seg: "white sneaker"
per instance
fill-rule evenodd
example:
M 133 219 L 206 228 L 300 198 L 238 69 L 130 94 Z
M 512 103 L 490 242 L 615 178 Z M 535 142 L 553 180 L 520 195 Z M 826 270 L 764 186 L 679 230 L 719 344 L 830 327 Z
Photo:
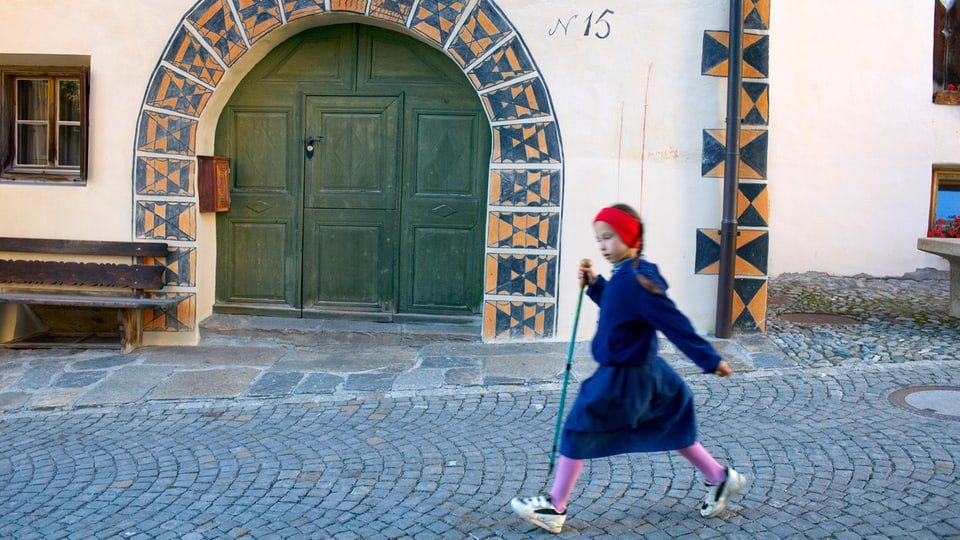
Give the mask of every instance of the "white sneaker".
M 524 498 L 513 498 L 510 503 L 511 507 L 519 517 L 535 525 L 553 533 L 560 533 L 565 522 L 566 518 L 566 511 L 562 512 L 558 512 L 552 503 L 548 494 L 545 494 L 534 497 Z
M 725 507 L 730 498 L 735 495 L 742 489 L 745 484 L 745 477 L 728 466 L 725 471 L 727 475 L 725 480 L 719 484 L 715 485 L 708 485 L 708 491 L 703 500 L 700 508 L 700 512 L 703 517 L 708 518 L 718 515 Z

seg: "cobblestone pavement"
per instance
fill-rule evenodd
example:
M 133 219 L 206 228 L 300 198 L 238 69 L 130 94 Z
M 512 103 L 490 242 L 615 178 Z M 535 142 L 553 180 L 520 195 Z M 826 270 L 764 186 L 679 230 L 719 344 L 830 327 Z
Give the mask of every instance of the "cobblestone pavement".
M 390 344 L 365 353 L 223 344 L 190 352 L 160 349 L 125 357 L 102 352 L 5 351 L 0 361 L 0 538 L 172 538 L 553 538 L 515 518 L 506 505 L 511 497 L 536 493 L 547 485 L 548 458 L 559 402 L 565 346 L 501 347 L 471 343 Z M 892 354 L 875 359 L 852 347 L 847 361 L 813 361 L 818 346 L 846 333 L 862 341 L 876 328 L 905 333 L 889 343 L 910 343 L 912 326 L 891 321 L 888 325 L 787 323 L 774 316 L 768 336 L 744 336 L 716 343 L 739 371 L 730 381 L 696 373 L 667 346 L 663 353 L 683 371 L 696 397 L 702 443 L 747 476 L 747 487 L 718 518 L 703 520 L 696 509 L 705 488 L 689 464 L 674 453 L 639 454 L 589 461 L 571 499 L 570 516 L 561 538 L 960 538 L 960 470 L 960 362 L 950 320 L 920 339 L 934 348 L 944 338 L 949 345 L 914 356 Z M 581 344 L 577 349 L 569 400 L 591 367 Z M 780 324 L 789 331 L 814 336 L 782 346 Z M 799 307 L 797 289 L 771 287 L 771 297 L 782 295 Z M 884 309 L 874 308 L 870 317 L 895 321 Z M 873 286 L 862 297 L 886 288 Z

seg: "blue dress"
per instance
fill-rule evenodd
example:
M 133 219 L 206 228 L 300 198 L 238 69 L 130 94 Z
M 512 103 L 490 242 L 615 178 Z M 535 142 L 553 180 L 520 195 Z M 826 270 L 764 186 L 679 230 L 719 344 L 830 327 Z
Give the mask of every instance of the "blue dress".
M 696 443 L 696 420 L 691 392 L 680 376 L 658 355 L 657 330 L 661 332 L 706 373 L 714 372 L 722 359 L 709 342 L 696 333 L 690 322 L 666 295 L 667 284 L 655 265 L 641 259 L 637 268 L 633 270 L 631 259 L 617 266 L 609 281 L 599 275 L 586 292 L 600 307 L 598 327 L 592 342 L 592 353 L 599 366 L 593 375 L 584 381 L 564 425 L 559 454 L 574 459 L 588 459 L 633 452 L 649 452 L 682 449 Z M 636 273 L 641 274 L 662 291 L 653 293 L 639 283 Z

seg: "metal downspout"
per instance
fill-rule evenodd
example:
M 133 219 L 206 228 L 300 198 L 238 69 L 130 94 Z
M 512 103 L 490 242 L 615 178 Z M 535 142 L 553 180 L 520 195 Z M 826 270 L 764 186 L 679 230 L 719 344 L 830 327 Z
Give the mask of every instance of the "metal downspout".
M 731 0 L 729 10 L 729 53 L 727 87 L 726 133 L 725 137 L 726 153 L 724 172 L 722 220 L 720 232 L 720 250 L 716 323 L 716 337 L 729 338 L 732 332 L 732 323 L 737 231 L 737 206 L 739 187 L 742 67 L 743 49 L 743 0 Z

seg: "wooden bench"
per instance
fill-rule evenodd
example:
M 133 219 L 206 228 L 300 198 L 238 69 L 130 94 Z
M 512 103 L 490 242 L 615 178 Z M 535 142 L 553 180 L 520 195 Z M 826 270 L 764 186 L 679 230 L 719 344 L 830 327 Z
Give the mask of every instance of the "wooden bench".
M 0 252 L 7 253 L 62 255 L 71 258 L 82 256 L 96 256 L 98 262 L 70 262 L 3 257 L 0 261 L 0 342 L 5 346 L 58 346 L 83 347 L 83 338 L 66 343 L 33 341 L 37 336 L 49 330 L 32 312 L 29 306 L 52 306 L 117 309 L 121 352 L 131 352 L 143 343 L 143 309 L 162 309 L 175 305 L 178 301 L 175 297 L 160 298 L 146 297 L 147 291 L 159 291 L 164 285 L 164 265 L 143 264 L 143 257 L 166 257 L 167 243 L 41 239 L 0 237 Z M 108 257 L 120 262 L 98 261 Z

